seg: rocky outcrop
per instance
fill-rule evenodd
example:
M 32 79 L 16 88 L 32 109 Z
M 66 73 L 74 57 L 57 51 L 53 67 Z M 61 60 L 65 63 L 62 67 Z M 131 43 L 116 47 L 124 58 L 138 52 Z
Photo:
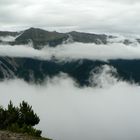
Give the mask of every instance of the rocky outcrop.
M 23 134 L 18 133 L 14 133 L 6 131 L 0 131 L 0 140 L 51 140 L 46 138 L 41 138 L 33 137 Z

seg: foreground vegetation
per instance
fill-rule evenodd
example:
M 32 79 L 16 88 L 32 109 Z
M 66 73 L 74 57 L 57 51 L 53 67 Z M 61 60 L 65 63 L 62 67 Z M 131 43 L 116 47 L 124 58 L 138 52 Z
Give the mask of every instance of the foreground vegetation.
M 18 133 L 24 133 L 33 136 L 37 137 L 41 137 L 41 135 L 42 131 L 40 130 L 35 129 L 34 126 L 38 124 L 40 120 L 36 113 L 35 114 L 32 108 L 27 102 L 23 101 L 20 103 L 19 107 L 15 107 L 11 101 L 10 102 L 8 105 L 7 109 L 5 109 L 2 107 L 0 107 L 0 130 L 5 130 Z
M 5 130 L 1 131 L 0 129 L 0 140 L 52 140 L 50 139 L 41 137 L 37 137 L 31 136 L 27 134 L 20 133 L 16 133 L 8 131 L 3 131 Z

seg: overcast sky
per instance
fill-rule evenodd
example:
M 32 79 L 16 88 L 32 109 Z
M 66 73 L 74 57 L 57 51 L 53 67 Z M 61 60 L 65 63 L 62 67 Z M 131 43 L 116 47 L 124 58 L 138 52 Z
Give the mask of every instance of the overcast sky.
M 38 27 L 50 30 L 55 30 L 64 32 L 72 30 L 77 30 L 91 32 L 113 33 L 140 34 L 140 0 L 0 0 L 0 24 L 1 30 L 22 30 L 32 26 L 33 27 Z

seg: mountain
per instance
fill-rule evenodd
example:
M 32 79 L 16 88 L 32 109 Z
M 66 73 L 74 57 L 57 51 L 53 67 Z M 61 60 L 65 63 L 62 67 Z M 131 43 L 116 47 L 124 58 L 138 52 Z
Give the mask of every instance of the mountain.
M 107 35 L 101 35 L 85 33 L 78 32 L 72 31 L 74 32 L 65 33 L 51 32 L 36 28 L 32 28 L 25 30 L 20 36 L 16 38 L 15 43 L 16 44 L 27 44 L 28 42 L 32 42 L 34 47 L 37 48 L 41 45 L 48 45 L 54 47 L 58 45 L 63 43 L 64 42 L 68 42 L 66 41 L 71 40 L 71 42 L 77 42 L 88 43 L 105 44 L 107 43 Z
M 102 34 L 99 35 L 97 34 L 84 33 L 80 32 L 73 31 L 68 33 L 72 38 L 74 42 L 90 43 L 101 44 L 107 44 L 107 39 L 112 37 L 110 36 L 109 36 Z
M 62 42 L 68 38 L 67 34 L 60 33 L 56 32 L 51 32 L 36 28 L 31 28 L 29 29 L 24 31 L 20 36 L 15 39 L 15 43 L 18 44 L 26 44 L 31 41 L 33 44 L 35 48 L 41 45 L 45 45 L 56 46 L 62 43 Z
M 138 60 L 111 60 L 107 62 L 98 61 L 86 60 L 80 60 L 68 62 L 56 62 L 52 60 L 50 61 L 46 61 L 33 59 L 25 58 L 16 58 L 0 57 L 0 78 L 1 80 L 14 78 L 17 77 L 23 79 L 28 82 L 42 83 L 46 78 L 48 75 L 48 77 L 52 77 L 57 75 L 62 72 L 67 74 L 78 82 L 80 86 L 88 85 L 90 84 L 89 79 L 92 71 L 96 70 L 98 66 L 99 67 L 106 65 L 112 66 L 117 69 L 118 75 L 113 75 L 124 80 L 131 81 L 135 81 L 133 82 L 140 83 L 140 72 L 139 74 L 140 68 L 140 61 Z
M 34 48 L 37 49 L 41 49 L 44 45 L 48 45 L 51 47 L 57 47 L 55 46 L 60 45 L 63 43 L 75 42 L 88 43 L 94 43 L 98 45 L 102 44 L 117 43 L 122 43 L 126 45 L 132 45 L 138 43 L 138 44 L 140 43 L 140 39 L 135 37 L 136 38 L 131 39 L 130 37 L 123 37 L 109 35 L 101 34 L 97 34 L 80 32 L 74 31 L 66 33 L 61 33 L 54 31 L 52 32 L 37 28 L 29 28 L 29 29 L 19 32 L 11 32 L 5 31 L 7 32 L 1 31 L 0 34 L 0 43 L 2 44 L 19 45 L 23 44 L 32 43 Z M 16 38 L 12 41 L 5 41 L 1 40 L 1 37 L 5 37 L 7 36 L 11 36 Z
M 104 61 L 98 61 L 92 60 L 82 59 L 71 61 L 64 61 L 62 62 L 54 60 L 55 59 L 49 60 L 43 60 L 27 58 L 23 58 L 15 57 L 17 58 L 7 57 L 2 57 L 1 55 L 0 60 L 0 80 L 9 79 L 15 78 L 15 77 L 23 79 L 28 82 L 42 83 L 46 78 L 47 77 L 52 77 L 57 75 L 60 73 L 65 73 L 77 81 L 81 86 L 88 85 L 90 84 L 89 79 L 92 71 L 96 71 L 97 68 L 106 65 L 112 66 L 117 69 L 118 75 L 114 75 L 124 80 L 131 81 L 133 81 L 137 83 L 140 83 L 140 60 L 110 60 L 106 62 Z M 81 42 L 84 43 L 94 43 L 98 45 L 102 44 L 117 43 L 122 43 L 128 45 L 138 43 L 140 43 L 140 39 L 136 38 L 120 38 L 115 36 L 111 36 L 102 34 L 94 34 L 78 32 L 74 31 L 66 33 L 51 32 L 36 28 L 30 28 L 26 30 L 21 32 L 0 32 L 0 37 L 4 37 L 11 36 L 16 38 L 12 41 L 1 41 L 0 43 L 4 45 L 5 44 L 9 44 L 14 45 L 32 43 L 34 48 L 36 49 L 40 49 L 42 45 L 48 45 L 51 47 L 55 47 L 60 44 L 65 43 Z
M 51 46 L 49 47 L 54 47 L 63 43 L 72 42 L 90 43 L 101 44 L 107 44 L 107 39 L 112 37 L 102 34 L 94 34 L 78 32 L 74 31 L 66 33 L 61 33 L 54 31 L 55 32 L 50 32 L 42 29 L 36 28 L 30 28 L 26 30 L 21 32 L 0 32 L 0 35 L 7 36 L 17 36 L 14 41 L 4 42 L 1 41 L 1 43 L 8 43 L 12 45 L 16 45 L 23 44 L 32 43 L 35 49 L 40 49 L 40 46 L 47 45 Z

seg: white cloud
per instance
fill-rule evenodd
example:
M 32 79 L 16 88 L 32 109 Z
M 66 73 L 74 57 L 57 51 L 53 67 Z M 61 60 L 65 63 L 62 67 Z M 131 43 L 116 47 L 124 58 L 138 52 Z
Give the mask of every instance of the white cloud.
M 33 48 L 32 45 L 28 44 L 29 45 L 17 45 L 13 46 L 9 45 L 0 45 L 0 56 L 5 56 L 14 57 L 25 58 L 23 57 L 28 58 L 33 58 L 36 59 L 34 58 L 43 59 L 49 60 L 51 57 L 49 53 L 47 52 L 40 51 Z
M 72 43 L 74 44 L 62 45 L 55 48 L 48 48 L 43 50 L 45 53 L 45 50 L 54 56 L 59 60 L 69 60 L 84 59 L 97 60 L 101 60 L 105 61 L 111 59 L 140 59 L 140 47 L 127 46 L 120 43 L 116 43 L 105 45 L 86 44 L 79 43 Z
M 117 59 L 126 59 L 130 60 L 135 59 L 140 59 L 140 45 L 135 42 L 131 45 L 125 45 L 121 43 L 112 43 L 105 45 L 88 44 L 80 43 L 65 44 L 58 46 L 54 48 L 47 46 L 46 45 L 43 49 L 39 50 L 33 48 L 32 45 L 17 45 L 13 46 L 7 45 L 0 45 L 0 56 L 19 57 L 31 58 L 45 60 L 49 60 L 53 58 L 60 61 L 69 61 L 81 59 L 97 60 L 106 61 L 112 59 L 112 60 Z M 113 40 L 114 42 L 116 41 L 117 42 L 119 40 Z
M 51 30 L 66 31 L 73 30 L 77 30 L 93 32 L 112 32 L 127 33 L 131 34 L 132 33 L 139 34 L 140 27 L 139 22 L 140 2 L 137 0 L 121 0 L 117 1 L 111 0 L 74 0 L 69 1 L 67 0 L 51 0 L 53 1 L 45 0 L 33 0 L 15 1 L 7 0 L 3 1 L 0 1 L 0 21 L 1 21 L 0 25 L 2 30 L 11 30 L 24 29 L 32 26 L 36 27 L 40 27 Z
M 0 103 L 5 106 L 7 105 L 10 99 L 17 105 L 23 100 L 27 101 L 32 105 L 34 110 L 39 114 L 41 121 L 38 127 L 43 130 L 43 135 L 52 138 L 56 140 L 86 140 L 84 139 L 93 140 L 106 140 L 110 139 L 117 140 L 125 140 L 140 139 L 140 132 L 139 134 L 140 126 L 140 109 L 139 111 L 140 103 L 140 96 L 139 94 L 140 90 L 140 86 L 136 85 L 131 85 L 125 82 L 120 81 L 112 85 L 102 88 L 93 88 L 91 87 L 79 88 L 74 85 L 74 81 L 69 78 L 64 76 L 59 76 L 61 77 L 56 77 L 47 81 L 47 84 L 41 85 L 31 85 L 19 80 L 5 81 L 0 83 L 0 90 L 1 88 L 0 97 Z M 100 78 L 105 78 L 101 73 L 102 77 Z

